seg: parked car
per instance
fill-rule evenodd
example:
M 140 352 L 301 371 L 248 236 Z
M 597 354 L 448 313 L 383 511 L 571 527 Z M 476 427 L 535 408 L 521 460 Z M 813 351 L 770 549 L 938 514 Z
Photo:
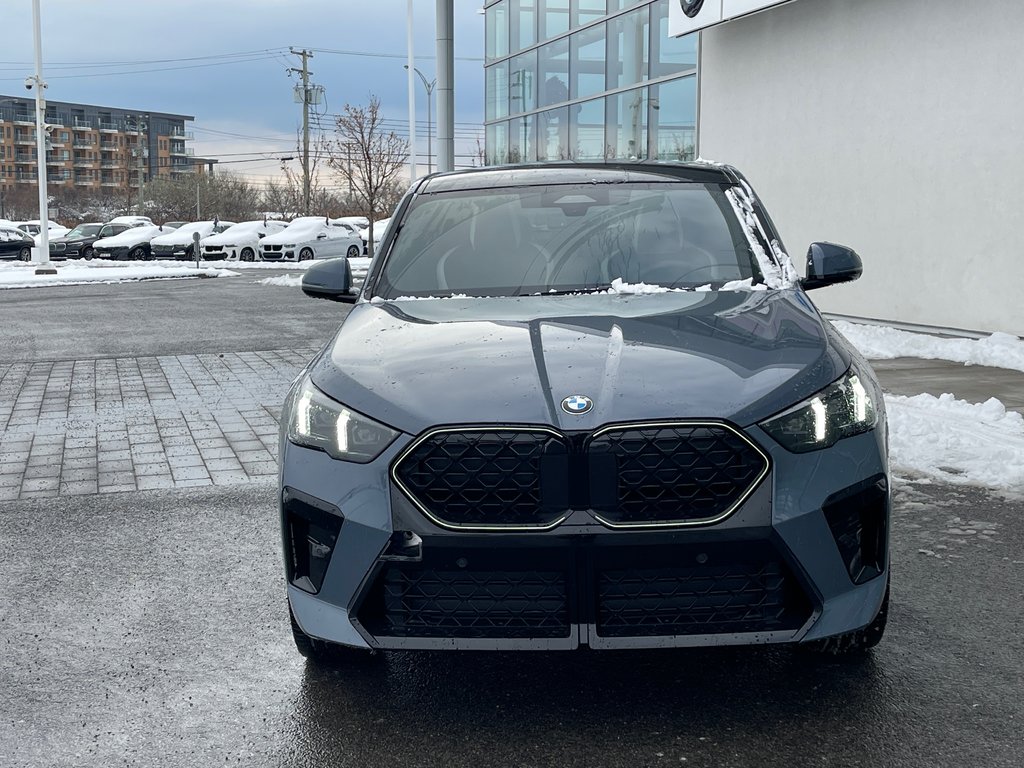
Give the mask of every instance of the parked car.
M 86 223 L 80 224 L 63 236 L 49 240 L 51 258 L 90 259 L 94 257 L 94 244 L 98 240 L 115 236 L 132 227 L 139 226 L 152 226 L 152 221 L 147 217 L 124 216 L 117 217 L 106 223 Z
M 167 230 L 177 229 L 185 225 L 190 222 L 180 221 L 173 221 L 169 222 L 165 222 L 162 226 Z
M 24 261 L 30 261 L 32 257 L 32 249 L 35 244 L 30 234 L 13 225 L 0 224 L 0 259 L 18 259 Z
M 806 277 L 800 279 L 761 203 L 738 170 L 711 164 L 583 163 L 454 172 L 418 180 L 403 200 L 364 285 L 354 293 L 347 259 L 311 266 L 301 281 L 306 294 L 354 304 L 335 335 L 294 381 L 283 410 L 279 495 L 287 592 L 296 646 L 305 655 L 320 659 L 344 649 L 560 649 L 787 643 L 833 652 L 861 651 L 878 643 L 885 629 L 888 601 L 890 489 L 883 395 L 868 364 L 810 302 L 809 290 L 859 278 L 862 264 L 854 250 L 824 242 L 810 245 Z
M 195 259 L 193 234 L 198 233 L 201 240 L 212 234 L 218 234 L 233 226 L 234 222 L 222 222 L 217 220 L 185 224 L 171 231 L 154 238 L 151 244 L 151 250 L 154 258 L 169 259 Z
M 374 222 L 373 230 L 375 249 L 380 242 L 390 222 L 390 217 Z M 360 237 L 363 243 L 363 253 L 368 254 L 369 227 L 368 224 L 360 230 Z
M 41 241 L 42 223 L 40 220 L 30 220 L 28 221 L 18 222 L 14 225 L 33 236 L 34 245 L 39 245 Z M 48 239 L 53 238 L 60 237 L 68 233 L 70 229 L 51 220 L 48 223 Z
M 283 231 L 267 236 L 260 242 L 259 251 L 260 258 L 265 261 L 301 261 L 343 256 L 354 257 L 361 254 L 361 242 L 357 234 L 345 223 L 323 217 L 301 217 L 292 221 Z
M 164 230 L 159 225 L 142 225 L 128 228 L 118 234 L 98 240 L 93 243 L 94 255 L 100 258 L 107 258 L 123 260 L 143 260 L 152 258 L 150 246 L 150 242 L 153 238 L 162 234 Z
M 281 220 L 260 220 L 239 223 L 230 227 L 221 233 L 209 236 L 202 241 L 202 258 L 209 260 L 229 259 L 251 262 L 256 260 L 260 241 L 268 235 L 279 233 L 286 228 L 287 224 Z

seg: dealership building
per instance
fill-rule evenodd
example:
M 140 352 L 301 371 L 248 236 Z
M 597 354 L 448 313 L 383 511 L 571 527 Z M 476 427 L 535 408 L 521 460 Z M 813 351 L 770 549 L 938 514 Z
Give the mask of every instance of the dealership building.
M 1024 103 L 1023 2 L 996 0 L 966 5 L 958 0 L 703 0 L 486 0 L 486 150 L 489 163 L 611 158 L 681 160 L 699 157 L 731 163 L 745 173 L 769 209 L 798 266 L 810 241 L 830 240 L 854 247 L 864 259 L 864 276 L 856 282 L 815 292 L 815 302 L 829 313 L 915 325 L 1024 335 L 1024 310 L 1018 297 L 1024 278 L 1018 187 L 1024 172 Z

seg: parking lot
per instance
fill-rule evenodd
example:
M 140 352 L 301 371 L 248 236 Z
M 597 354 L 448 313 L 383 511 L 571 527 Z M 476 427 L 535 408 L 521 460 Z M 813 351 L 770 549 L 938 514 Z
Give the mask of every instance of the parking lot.
M 262 284 L 248 274 L 232 278 L 4 291 L 0 296 L 0 479 L 0 506 L 0 764 L 16 766 L 207 765 L 597 766 L 954 765 L 1018 766 L 1024 758 L 1024 646 L 1018 616 L 1024 593 L 1024 502 L 964 488 L 897 482 L 893 530 L 893 605 L 887 637 L 871 656 L 859 661 L 831 661 L 784 649 L 757 648 L 599 653 L 387 653 L 358 664 L 320 671 L 295 654 L 288 627 L 275 505 L 276 420 L 287 382 L 333 331 L 345 307 L 303 298 L 297 288 Z M 884 385 L 888 370 L 904 391 L 910 362 L 879 366 Z

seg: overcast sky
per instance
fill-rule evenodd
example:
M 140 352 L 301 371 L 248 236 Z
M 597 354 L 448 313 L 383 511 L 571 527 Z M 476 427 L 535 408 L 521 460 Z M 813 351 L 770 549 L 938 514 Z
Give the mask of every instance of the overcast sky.
M 227 163 L 269 153 L 294 152 L 302 105 L 293 102 L 294 77 L 288 78 L 285 69 L 300 66 L 299 58 L 288 53 L 288 47 L 317 49 L 310 63 L 314 83 L 325 86 L 327 101 L 320 109 L 329 115 L 348 103 L 365 104 L 371 92 L 380 97 L 389 125 L 404 135 L 408 118 L 405 64 L 406 44 L 406 0 L 131 0 L 41 0 L 44 75 L 50 99 L 132 109 L 194 115 L 196 155 L 220 158 L 228 169 L 256 177 L 277 177 L 278 161 Z M 470 153 L 476 134 L 482 139 L 483 89 L 483 19 L 480 0 L 455 0 L 455 95 L 457 154 Z M 2 0 L 4 43 L 0 59 L 0 94 L 24 96 L 24 80 L 34 69 L 31 0 Z M 416 66 L 430 79 L 435 78 L 435 0 L 414 0 Z M 418 148 L 425 165 L 426 95 L 417 77 Z

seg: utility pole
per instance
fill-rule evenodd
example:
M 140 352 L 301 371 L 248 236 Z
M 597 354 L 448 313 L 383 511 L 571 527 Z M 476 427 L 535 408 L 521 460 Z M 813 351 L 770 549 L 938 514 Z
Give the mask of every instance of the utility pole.
M 49 231 L 46 154 L 45 91 L 47 86 L 42 76 L 41 24 L 40 17 L 40 0 L 33 0 L 33 21 L 35 60 L 35 75 L 25 80 L 26 87 L 35 89 L 35 105 L 38 181 L 39 214 L 40 222 L 40 243 L 35 249 L 36 274 L 57 274 L 49 258 Z
M 300 74 L 302 81 L 303 133 L 302 146 L 303 190 L 303 206 L 305 216 L 310 214 L 310 189 L 311 185 L 310 176 L 309 149 L 310 138 L 309 127 L 309 108 L 311 92 L 309 78 L 313 73 L 308 70 L 308 59 L 313 57 L 313 53 L 305 49 L 300 51 L 290 48 L 290 52 L 301 57 L 302 61 L 301 69 L 291 68 L 287 71 Z

